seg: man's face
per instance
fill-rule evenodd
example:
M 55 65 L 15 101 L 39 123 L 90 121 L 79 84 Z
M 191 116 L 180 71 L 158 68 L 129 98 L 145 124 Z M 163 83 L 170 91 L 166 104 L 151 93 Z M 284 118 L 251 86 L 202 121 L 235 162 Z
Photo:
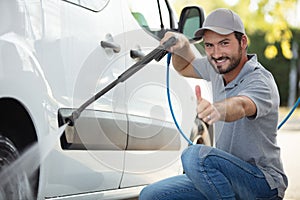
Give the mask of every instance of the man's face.
M 208 60 L 214 68 L 218 74 L 225 74 L 230 72 L 239 66 L 242 56 L 242 48 L 240 44 L 233 33 L 232 33 L 228 35 L 221 35 L 209 30 L 206 30 L 204 34 L 204 43 L 207 56 Z

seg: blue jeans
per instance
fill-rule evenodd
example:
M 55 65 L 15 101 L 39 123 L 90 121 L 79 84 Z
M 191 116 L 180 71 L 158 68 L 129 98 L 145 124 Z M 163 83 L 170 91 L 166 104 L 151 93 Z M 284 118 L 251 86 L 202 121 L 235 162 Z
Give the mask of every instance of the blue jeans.
M 230 154 L 218 149 L 201 145 L 192 145 L 184 151 L 181 158 L 185 174 L 169 178 L 147 186 L 140 192 L 140 200 L 174 200 L 179 199 L 189 200 L 194 199 L 213 200 L 228 199 L 232 200 L 236 199 L 247 200 L 276 200 L 281 198 L 277 197 L 277 189 L 271 190 L 263 174 L 260 169 Z

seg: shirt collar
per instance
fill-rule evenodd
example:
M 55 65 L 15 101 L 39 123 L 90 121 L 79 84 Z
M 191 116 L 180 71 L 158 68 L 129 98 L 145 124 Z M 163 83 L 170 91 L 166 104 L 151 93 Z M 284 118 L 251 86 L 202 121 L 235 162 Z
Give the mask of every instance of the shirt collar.
M 246 75 L 253 71 L 257 68 L 257 65 L 254 63 L 257 63 L 257 58 L 256 54 L 248 54 L 248 60 L 244 65 L 236 78 L 225 86 L 225 89 L 230 89 L 235 87 L 244 80 L 245 75 Z

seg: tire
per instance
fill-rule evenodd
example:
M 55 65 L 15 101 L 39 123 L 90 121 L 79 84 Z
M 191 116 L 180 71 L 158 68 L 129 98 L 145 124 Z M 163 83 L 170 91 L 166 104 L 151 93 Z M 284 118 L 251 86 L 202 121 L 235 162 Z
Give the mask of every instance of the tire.
M 9 181 L 7 181 L 7 183 L 0 182 L 0 199 L 8 200 L 12 199 L 25 200 L 34 199 L 32 193 L 31 195 L 31 191 L 29 181 L 27 177 L 24 173 L 20 172 L 22 173 L 13 174 L 13 175 L 9 174 L 6 176 L 11 176 L 13 177 L 9 177 Z M 0 135 L 0 172 L 7 167 L 19 157 L 19 153 L 16 147 L 15 146 L 7 137 Z

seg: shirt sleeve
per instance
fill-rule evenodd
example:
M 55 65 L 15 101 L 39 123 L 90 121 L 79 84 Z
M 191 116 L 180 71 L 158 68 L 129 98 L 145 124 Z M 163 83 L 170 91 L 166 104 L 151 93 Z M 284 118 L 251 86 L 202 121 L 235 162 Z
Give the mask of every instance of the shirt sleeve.
M 252 117 L 249 117 L 249 119 L 256 119 L 260 117 L 262 117 L 268 114 L 274 106 L 278 106 L 279 104 L 279 96 L 278 92 L 277 87 L 274 80 L 271 76 L 267 76 L 261 73 L 254 73 L 254 74 L 248 77 L 247 79 L 243 80 L 243 84 L 244 88 L 238 95 L 242 96 L 246 96 L 248 97 L 255 103 L 257 111 L 256 115 Z
M 206 79 L 204 80 L 211 81 L 210 69 L 211 67 L 206 57 L 201 57 L 203 58 L 197 58 L 192 61 L 192 63 L 191 63 L 194 68 L 195 72 L 199 75 L 199 78 Z

